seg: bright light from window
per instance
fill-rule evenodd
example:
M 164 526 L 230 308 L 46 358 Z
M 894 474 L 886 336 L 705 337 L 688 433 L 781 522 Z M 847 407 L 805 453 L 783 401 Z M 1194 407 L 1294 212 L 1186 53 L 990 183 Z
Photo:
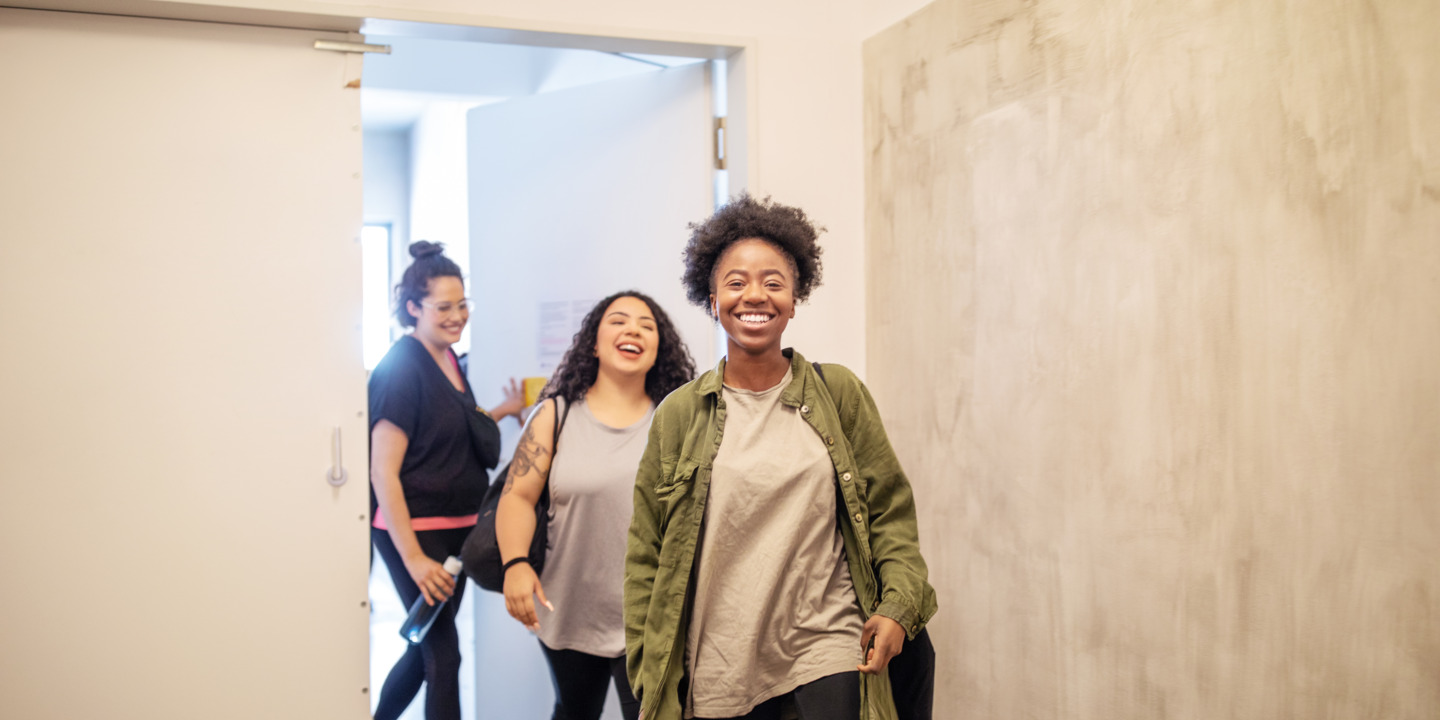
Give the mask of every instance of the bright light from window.
M 386 225 L 365 225 L 362 230 L 361 240 L 362 250 L 362 330 L 364 363 L 367 370 L 372 370 L 388 350 L 391 343 L 391 333 L 392 323 L 390 301 L 390 227 Z

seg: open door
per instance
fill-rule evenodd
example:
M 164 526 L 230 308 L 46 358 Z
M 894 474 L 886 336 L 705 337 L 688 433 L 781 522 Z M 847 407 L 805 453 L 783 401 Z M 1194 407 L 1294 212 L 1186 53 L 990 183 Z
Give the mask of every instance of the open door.
M 714 125 L 707 63 L 698 63 L 471 109 L 468 124 L 472 294 L 481 307 L 471 318 L 471 380 L 479 392 L 493 392 L 508 377 L 548 373 L 568 345 L 582 315 L 596 301 L 622 289 L 637 289 L 653 297 L 673 319 L 701 371 L 714 364 L 714 327 L 702 310 L 688 305 L 679 281 L 688 224 L 714 212 Z M 541 717 L 551 706 L 548 672 L 532 635 L 506 615 L 500 595 L 476 593 L 477 695 L 486 699 L 487 717 Z
M 366 718 L 367 525 L 365 379 L 360 352 L 360 140 L 358 91 L 344 87 L 359 74 L 359 58 L 312 49 L 315 39 L 346 40 L 344 34 L 0 8 L 0 218 L 0 333 L 4 338 L 0 423 L 0 544 L 6 578 L 0 586 L 0 691 L 8 718 Z M 341 486 L 326 482 L 334 467 L 349 472 Z

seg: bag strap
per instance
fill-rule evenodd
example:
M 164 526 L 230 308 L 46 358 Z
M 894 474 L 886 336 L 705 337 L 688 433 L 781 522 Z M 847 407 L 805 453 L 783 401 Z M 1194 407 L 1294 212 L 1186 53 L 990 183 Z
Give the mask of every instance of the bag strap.
M 822 382 L 820 384 L 824 387 L 825 393 L 830 400 L 832 405 L 836 406 L 837 417 L 839 413 L 839 408 L 836 402 L 835 396 L 825 376 L 821 363 L 817 362 L 811 362 L 812 366 Z
M 492 447 L 486 447 L 481 438 L 484 434 L 484 430 L 481 426 L 485 419 L 498 428 L 498 423 L 484 409 L 474 402 L 473 392 L 467 376 L 461 375 L 465 389 L 459 393 L 444 393 L 453 399 L 464 414 L 467 434 L 470 440 L 470 445 L 476 459 L 485 470 L 495 467 L 499 460 L 500 446 L 499 436 L 497 431 Z
M 842 428 L 842 432 L 846 438 L 853 446 L 854 440 L 851 436 L 851 432 L 852 428 L 847 426 L 843 413 L 840 412 L 839 402 L 833 390 L 825 376 L 821 363 L 817 362 L 812 362 L 812 366 L 817 374 L 820 378 L 825 391 L 835 409 Z
M 558 443 L 561 431 L 570 411 L 570 403 L 558 395 L 553 398 L 556 404 L 557 415 L 553 433 L 551 457 L 551 468 L 558 451 Z M 540 501 L 548 506 L 550 502 L 550 491 L 548 478 L 549 474 L 547 469 L 546 479 L 542 491 Z

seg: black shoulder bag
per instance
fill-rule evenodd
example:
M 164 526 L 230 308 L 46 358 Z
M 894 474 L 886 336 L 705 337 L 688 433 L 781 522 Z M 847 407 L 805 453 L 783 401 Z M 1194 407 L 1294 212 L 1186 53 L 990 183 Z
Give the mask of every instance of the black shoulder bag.
M 465 573 L 483 589 L 495 592 L 503 592 L 504 574 L 496 533 L 496 511 L 506 483 L 511 464 L 507 463 L 498 474 L 485 493 L 476 524 L 466 539 L 460 555 Z M 528 557 L 529 563 L 538 575 L 543 568 L 548 542 L 548 522 L 551 497 L 547 478 L 542 494 L 535 506 L 536 522 Z M 552 463 L 558 448 L 558 440 L 569 409 L 569 403 L 556 396 L 557 413 L 551 455 Z
M 892 658 L 887 668 L 892 688 L 892 693 L 899 720 L 931 720 L 933 713 L 933 703 L 935 668 L 935 652 L 926 627 L 921 629 L 914 638 L 905 643 L 901 653 Z M 834 395 L 830 391 L 820 363 L 814 361 L 813 366 L 834 403 Z M 853 438 L 849 438 L 851 447 L 855 447 Z

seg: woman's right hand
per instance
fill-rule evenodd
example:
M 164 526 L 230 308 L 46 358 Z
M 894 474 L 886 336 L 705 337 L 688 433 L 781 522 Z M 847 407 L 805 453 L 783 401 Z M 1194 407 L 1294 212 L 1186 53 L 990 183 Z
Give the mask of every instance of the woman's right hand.
M 455 579 L 444 568 L 442 564 L 422 554 L 405 559 L 405 566 L 412 579 L 419 588 L 428 605 L 433 605 L 448 600 L 453 594 L 455 587 Z
M 503 588 L 507 610 L 509 614 L 527 628 L 535 632 L 539 632 L 539 625 L 534 606 L 535 597 L 553 613 L 554 609 L 546 598 L 538 576 L 528 562 L 514 564 L 506 571 Z

